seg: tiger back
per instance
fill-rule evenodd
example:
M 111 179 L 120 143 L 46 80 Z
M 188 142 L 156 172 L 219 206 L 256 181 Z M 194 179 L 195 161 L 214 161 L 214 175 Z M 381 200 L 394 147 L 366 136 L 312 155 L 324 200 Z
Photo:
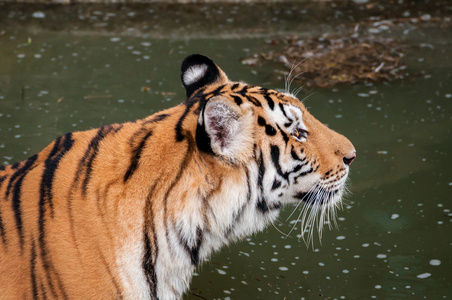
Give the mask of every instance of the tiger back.
M 180 299 L 189 285 L 194 269 L 213 252 L 229 242 L 259 231 L 276 219 L 284 204 L 305 202 L 315 213 L 302 216 L 301 223 L 305 228 L 318 219 L 334 217 L 334 210 L 341 200 L 350 165 L 356 155 L 353 145 L 343 136 L 329 129 L 310 114 L 299 100 L 289 94 L 229 80 L 223 71 L 206 56 L 192 54 L 182 62 L 181 77 L 188 99 L 179 105 L 134 122 L 109 125 L 87 131 L 68 133 L 58 138 L 43 150 L 25 161 L 0 167 L 0 299 L 53 299 Z

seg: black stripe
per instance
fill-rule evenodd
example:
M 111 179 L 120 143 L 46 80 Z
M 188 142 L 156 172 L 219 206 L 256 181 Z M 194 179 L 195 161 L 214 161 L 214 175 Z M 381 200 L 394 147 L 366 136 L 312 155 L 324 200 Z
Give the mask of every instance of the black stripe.
M 274 102 L 269 94 L 264 94 L 264 97 L 268 104 L 271 110 L 275 109 L 274 108 L 274 104 L 275 106 Z
M 270 136 L 275 136 L 277 132 L 275 128 L 270 125 L 266 125 L 265 128 L 265 133 Z
M 248 90 L 249 86 L 248 85 L 244 85 L 242 89 L 236 92 L 237 93 L 243 96 L 246 96 L 247 92 L 248 94 Z
M 196 137 L 195 135 L 196 142 L 198 149 L 206 153 L 208 153 L 214 155 L 213 148 L 212 150 L 211 144 L 211 140 L 207 133 L 205 129 L 205 122 L 201 123 L 203 124 L 198 124 L 196 130 Z
M 167 243 L 171 246 L 171 243 L 169 235 L 169 231 L 168 204 L 168 199 L 169 195 L 180 180 L 191 158 L 194 148 L 193 150 L 194 147 L 190 141 L 190 139 L 188 139 L 188 147 L 183 160 L 182 161 L 180 165 L 179 170 L 171 184 L 165 193 L 163 200 L 164 202 L 164 211 L 165 237 L 167 239 Z M 168 248 L 172 249 L 171 247 Z
M 213 94 L 211 95 L 216 96 L 222 94 L 222 90 L 225 86 L 226 85 L 222 85 L 218 87 L 218 88 L 208 94 Z
M 17 173 L 21 172 L 21 176 L 17 180 L 14 186 L 12 200 L 12 207 L 14 214 L 16 223 L 16 227 L 18 231 L 19 239 L 20 243 L 21 251 L 23 251 L 23 247 L 24 239 L 22 222 L 21 199 L 21 193 L 22 183 L 25 177 L 29 171 L 33 169 L 33 166 L 38 156 L 34 155 L 28 159 L 24 165 L 21 169 L 17 171 Z
M 3 224 L 1 210 L 0 211 L 0 234 L 4 245 L 6 245 L 7 244 L 6 235 L 5 229 Z M 7 175 L 5 175 L 0 177 L 0 189 L 1 187 L 3 182 L 7 177 Z M 6 201 L 6 196 L 5 199 Z
M 297 178 L 304 176 L 311 173 L 315 171 L 315 169 L 311 168 L 310 169 L 306 171 L 301 173 L 298 175 L 297 174 Z
M 153 257 L 158 254 L 152 250 L 151 244 L 148 232 L 144 232 L 144 245 L 145 247 L 143 261 L 142 265 L 146 278 L 150 291 L 151 296 L 152 294 L 152 299 L 157 299 L 157 278 L 155 270 L 155 263 Z M 154 235 L 156 234 L 154 231 Z
M 307 197 L 308 193 L 305 193 L 299 192 L 294 195 L 292 196 L 295 198 L 301 200 L 305 200 L 303 201 L 307 200 L 304 198 Z
M 23 166 L 19 169 L 14 173 L 12 175 L 10 178 L 6 191 L 5 197 L 6 199 L 9 195 L 12 189 L 15 184 L 16 180 L 25 175 L 30 171 L 30 169 L 37 158 L 37 154 L 27 159 Z
M 277 132 L 275 128 L 270 125 L 268 125 L 263 117 L 259 116 L 258 119 L 258 124 L 261 126 L 265 126 L 265 131 L 267 135 L 271 136 L 275 136 Z
M 195 266 L 199 264 L 199 254 L 200 248 L 202 244 L 203 240 L 203 233 L 202 229 L 198 226 L 196 230 L 196 243 L 193 248 L 192 246 L 190 251 L 192 264 Z
M 48 257 L 48 252 L 46 247 L 45 234 L 46 206 L 52 209 L 53 208 L 52 199 L 52 191 L 54 175 L 59 163 L 63 157 L 71 148 L 74 142 L 72 138 L 72 133 L 68 133 L 57 139 L 51 152 L 44 164 L 44 169 L 41 181 L 40 189 L 39 210 L 39 218 L 38 222 L 39 232 L 38 243 L 40 250 L 40 254 L 46 278 L 52 295 L 56 298 L 57 296 L 55 288 L 52 282 L 52 278 L 51 273 L 53 273 L 57 281 L 57 283 L 65 299 L 67 298 L 60 279 Z
M 36 247 L 35 242 L 33 239 L 32 244 L 30 262 L 30 277 L 32 288 L 33 299 L 38 299 L 38 290 L 36 272 L 36 255 L 37 257 L 36 251 Z
M 256 161 L 258 168 L 258 186 L 262 194 L 263 190 L 263 180 L 265 173 L 265 167 L 262 153 L 260 153 L 258 161 Z
M 264 197 L 260 197 L 258 201 L 256 206 L 258 210 L 265 214 L 266 213 L 270 210 L 269 209 L 266 199 Z
M 0 176 L 0 189 L 4 181 L 7 177 L 7 175 L 2 175 L 4 176 Z
M 19 167 L 20 163 L 21 162 L 18 162 L 14 163 L 11 167 L 11 169 L 15 170 Z
M 129 167 L 124 176 L 124 182 L 126 182 L 136 170 L 138 166 L 139 161 L 141 157 L 141 154 L 146 143 L 148 138 L 152 135 L 153 131 L 149 131 L 144 137 L 141 141 L 138 147 L 132 150 L 132 155 Z
M 295 173 L 299 171 L 299 169 L 300 171 L 303 166 L 304 166 L 302 163 L 301 165 L 297 165 L 291 172 L 291 173 Z
M 238 88 L 240 85 L 239 83 L 235 83 L 233 86 L 232 84 L 231 91 L 234 92 L 234 90 Z
M 274 190 L 280 187 L 281 186 L 281 182 L 279 180 L 275 179 L 272 185 L 272 188 L 270 189 Z
M 241 97 L 240 97 L 236 95 L 232 95 L 232 97 L 235 103 L 240 106 L 243 102 Z
M 40 188 L 40 207 L 45 205 L 47 203 L 51 209 L 52 217 L 53 215 L 53 209 L 52 194 L 53 180 L 56 170 L 61 159 L 71 148 L 73 144 L 72 133 L 66 133 L 63 137 L 59 137 L 55 142 L 52 150 L 44 164 L 44 170 L 41 181 Z
M 7 245 L 6 232 L 5 230 L 3 221 L 2 216 L 1 209 L 0 212 L 0 233 L 2 240 L 2 241 L 5 246 Z
M 107 125 L 99 128 L 96 135 L 91 141 L 86 151 L 79 164 L 79 171 L 86 165 L 86 173 L 82 185 L 82 195 L 85 196 L 87 192 L 87 188 L 90 178 L 91 180 L 92 165 L 94 160 L 97 155 L 99 149 L 99 145 L 102 140 L 114 129 L 112 125 Z
M 176 140 L 177 142 L 181 142 L 185 137 L 185 134 L 183 133 L 182 124 L 186 117 L 188 113 L 192 107 L 197 101 L 192 101 L 190 102 L 185 102 L 186 108 L 184 112 L 180 118 L 179 119 L 175 127 L 176 135 Z M 194 98 L 193 96 L 192 99 Z M 201 102 L 200 105 L 201 107 Z M 203 108 L 202 106 L 201 109 Z
M 287 119 L 291 120 L 286 114 L 285 110 L 284 109 L 284 105 L 281 103 L 279 103 L 280 110 L 281 110 L 283 114 Z
M 283 137 L 284 140 L 287 147 L 288 141 L 289 143 L 289 138 L 285 132 L 278 126 L 280 125 L 277 125 L 277 127 L 279 131 Z
M 109 276 L 111 281 L 113 284 L 115 288 L 116 292 L 114 299 L 123 299 L 122 292 L 121 294 L 121 289 L 118 284 L 116 279 L 113 274 L 109 265 L 108 264 L 106 259 L 104 255 L 100 249 L 98 249 L 100 255 L 101 261 L 105 268 Z
M 302 162 L 306 160 L 306 157 L 302 158 L 299 157 L 296 152 L 293 146 L 292 145 L 291 154 L 292 158 L 295 160 L 301 161 Z
M 276 169 L 278 174 L 287 180 L 289 173 L 284 173 L 281 168 L 281 166 L 279 163 L 280 152 L 278 147 L 274 145 L 271 145 L 271 155 L 272 161 Z
M 145 222 L 143 230 L 144 240 L 144 252 L 142 265 L 150 291 L 152 299 L 157 299 L 157 278 L 155 269 L 155 265 L 157 260 L 159 248 L 157 242 L 157 233 L 155 228 L 154 213 L 152 203 L 152 197 L 156 186 L 158 182 L 155 182 L 151 188 L 147 197 L 145 206 L 144 215 Z M 153 240 L 152 244 L 149 235 L 152 232 Z
M 149 120 L 144 121 L 142 124 L 142 125 L 146 125 L 147 124 L 161 121 L 165 119 L 171 115 L 167 114 L 160 114 L 158 115 L 157 115 L 153 117 Z
M 0 165 L 0 171 L 4 171 L 6 169 L 6 165 Z
M 260 192 L 261 196 L 260 196 L 256 205 L 257 209 L 264 213 L 268 212 L 268 207 L 266 199 L 262 196 L 264 192 L 263 187 L 263 181 L 265 173 L 265 167 L 262 153 L 260 153 L 259 158 L 256 162 L 258 166 L 258 185 Z
M 257 107 L 261 107 L 262 106 L 260 102 L 260 101 L 253 97 L 249 95 L 246 95 L 247 100 L 251 102 L 251 103 Z

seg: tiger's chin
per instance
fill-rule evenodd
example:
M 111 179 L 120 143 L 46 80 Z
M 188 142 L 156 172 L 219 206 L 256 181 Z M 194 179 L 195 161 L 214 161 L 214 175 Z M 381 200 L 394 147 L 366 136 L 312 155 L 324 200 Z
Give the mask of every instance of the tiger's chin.
M 296 221 L 292 227 L 291 232 L 295 229 L 297 225 L 300 225 L 300 237 L 305 241 L 306 245 L 312 244 L 314 247 L 314 232 L 318 232 L 319 241 L 321 241 L 324 226 L 327 224 L 328 228 L 337 227 L 337 210 L 341 210 L 342 208 L 344 194 L 346 193 L 346 184 L 345 184 L 347 176 L 346 175 L 335 183 L 329 183 L 324 180 L 319 180 L 308 192 L 298 192 L 293 195 L 293 197 L 297 202 L 296 206 L 289 217 L 296 216 Z

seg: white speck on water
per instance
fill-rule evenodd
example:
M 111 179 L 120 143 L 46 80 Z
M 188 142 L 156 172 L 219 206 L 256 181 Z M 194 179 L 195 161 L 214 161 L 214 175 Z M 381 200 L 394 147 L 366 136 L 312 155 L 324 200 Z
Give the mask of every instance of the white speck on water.
M 401 215 L 395 213 L 391 215 L 391 219 L 394 220 L 399 218 L 400 216 Z
M 117 102 L 119 103 L 123 103 L 126 101 L 123 99 L 118 99 Z
M 430 265 L 435 266 L 439 266 L 441 263 L 441 261 L 437 259 L 433 259 L 429 261 Z
M 222 275 L 226 275 L 226 272 L 220 269 L 216 269 L 218 273 Z
M 336 239 L 339 240 L 344 240 L 345 238 L 345 236 L 337 236 Z
M 445 94 L 445 98 L 452 98 L 452 94 L 448 93 L 449 94 Z
M 361 247 L 369 247 L 369 243 L 365 243 L 361 245 L 363 246 Z
M 301 272 L 306 275 L 309 274 L 309 271 L 306 270 L 304 271 Z
M 342 118 L 342 115 L 339 114 L 334 117 L 336 118 Z
M 141 45 L 147 47 L 151 46 L 151 43 L 149 42 L 142 42 Z
M 282 271 L 288 271 L 288 268 L 286 267 L 279 267 L 279 270 Z
M 277 258 L 273 258 L 269 261 L 276 262 L 279 260 Z
M 346 274 L 350 272 L 349 270 L 345 269 L 341 271 L 345 274 Z
M 41 19 L 45 18 L 45 13 L 41 11 L 37 11 L 33 13 L 32 16 L 32 17 L 37 19 Z
M 432 275 L 429 273 L 423 273 L 418 275 L 415 277 L 422 279 L 424 279 L 429 277 Z
M 109 39 L 111 40 L 109 41 L 114 42 L 118 42 L 122 39 L 118 37 L 113 37 Z
M 378 254 L 376 257 L 380 259 L 383 259 L 387 257 L 387 255 L 385 254 Z
M 284 248 L 286 249 L 290 249 L 291 247 L 291 245 L 285 245 Z
M 323 262 L 319 262 L 318 265 L 321 266 L 325 266 L 325 265 Z
M 23 58 L 27 55 L 23 54 L 18 54 L 17 57 L 19 58 Z
M 375 285 L 375 289 L 380 289 L 383 287 L 380 285 Z
M 358 93 L 358 96 L 361 97 L 369 97 L 369 94 L 365 93 Z

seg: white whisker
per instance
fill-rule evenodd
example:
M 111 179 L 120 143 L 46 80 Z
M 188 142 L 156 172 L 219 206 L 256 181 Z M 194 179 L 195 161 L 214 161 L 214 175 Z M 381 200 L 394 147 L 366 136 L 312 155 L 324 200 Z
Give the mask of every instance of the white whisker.
M 302 63 L 308 58 L 306 58 L 298 62 L 294 67 L 295 60 L 293 63 L 290 71 L 286 78 L 285 83 L 285 91 L 286 93 L 290 93 L 290 86 L 293 81 L 293 79 L 297 77 L 304 72 L 302 72 L 296 75 L 298 76 L 296 76 L 291 79 L 290 80 L 293 71 Z

